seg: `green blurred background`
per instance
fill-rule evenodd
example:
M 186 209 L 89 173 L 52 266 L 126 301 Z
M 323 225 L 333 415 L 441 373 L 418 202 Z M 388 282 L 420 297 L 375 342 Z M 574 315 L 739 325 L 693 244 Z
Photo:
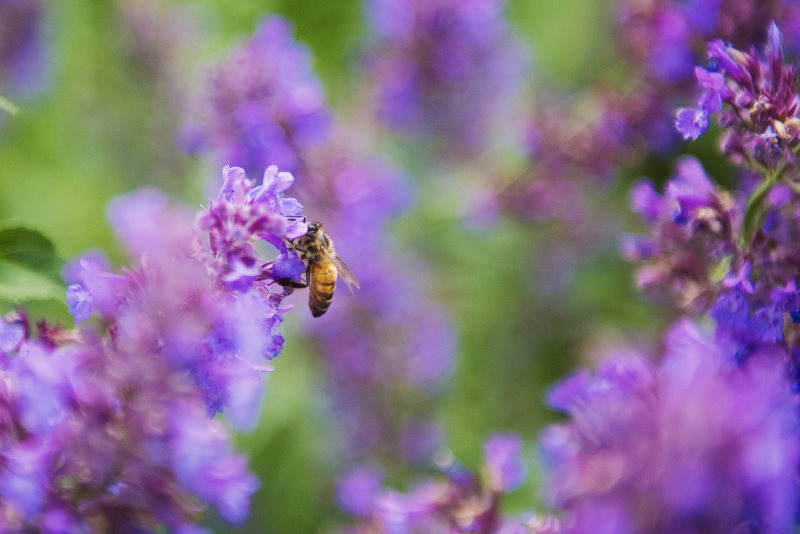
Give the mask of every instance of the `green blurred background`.
M 445 424 L 449 447 L 468 466 L 479 466 L 483 440 L 493 431 L 512 430 L 524 436 L 532 477 L 504 504 L 512 512 L 541 507 L 536 489 L 536 435 L 543 425 L 557 418 L 542 403 L 547 387 L 581 361 L 589 347 L 609 345 L 620 339 L 646 341 L 668 321 L 634 292 L 630 270 L 616 252 L 620 229 L 635 229 L 624 202 L 628 184 L 641 173 L 660 176 L 667 172 L 662 162 L 650 161 L 597 193 L 595 210 L 619 213 L 604 239 L 591 252 L 552 245 L 560 240 L 557 229 L 507 219 L 486 230 L 467 229 L 457 217 L 441 217 L 451 199 L 415 161 L 397 161 L 413 173 L 422 201 L 393 226 L 400 243 L 425 257 L 432 266 L 434 296 L 447 303 L 459 335 L 456 368 L 437 411 Z M 16 102 L 23 110 L 0 125 L 0 222 L 37 228 L 54 241 L 59 258 L 68 259 L 91 248 L 105 250 L 118 266 L 127 262 L 106 221 L 105 206 L 112 196 L 153 184 L 194 207 L 204 202 L 204 185 L 219 172 L 206 161 L 182 155 L 171 143 L 177 117 L 169 112 L 169 98 L 147 81 L 147 73 L 124 52 L 114 2 L 103 0 L 63 0 L 50 2 L 47 27 L 51 60 L 49 88 L 40 96 Z M 235 532 L 302 533 L 324 531 L 344 520 L 334 505 L 333 492 L 337 463 L 329 447 L 337 431 L 327 416 L 319 363 L 313 344 L 288 320 L 286 348 L 271 374 L 261 422 L 255 431 L 236 440 L 263 483 L 252 504 L 250 522 Z M 292 21 L 297 39 L 308 44 L 333 108 L 351 105 L 355 63 L 366 36 L 361 3 L 356 0 L 236 0 L 200 0 L 170 3 L 192 15 L 193 46 L 186 50 L 187 78 L 197 84 L 202 66 L 226 55 L 228 49 L 251 33 L 260 17 L 277 13 Z M 506 11 L 512 25 L 529 46 L 535 69 L 529 84 L 577 90 L 614 66 L 612 11 L 608 0 L 510 0 Z M 35 317 L 45 316 L 71 325 L 58 285 L 39 294 L 27 292 L 20 297 Z M 542 266 L 557 253 L 572 255 L 576 272 L 556 291 Z M 15 274 L 0 270 L 0 284 L 16 284 Z M 234 531 L 213 517 L 208 519 L 214 531 Z M 0 312 L 10 310 L 16 302 L 0 300 Z M 408 472 L 407 481 L 422 474 Z

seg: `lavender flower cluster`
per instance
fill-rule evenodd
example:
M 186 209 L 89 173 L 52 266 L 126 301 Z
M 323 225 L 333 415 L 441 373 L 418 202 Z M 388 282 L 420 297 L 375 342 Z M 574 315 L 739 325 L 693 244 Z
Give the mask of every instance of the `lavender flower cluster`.
M 696 71 L 703 93 L 697 108 L 678 110 L 676 125 L 688 138 L 702 132 L 686 122 L 686 114 L 708 118 L 708 113 L 717 113 L 724 128 L 722 151 L 742 170 L 742 192 L 731 193 L 713 184 L 696 160 L 684 159 L 679 164 L 677 176 L 669 182 L 663 198 L 646 182 L 639 183 L 632 194 L 634 207 L 653 228 L 653 236 L 631 244 L 631 257 L 643 263 L 638 275 L 641 285 L 666 290 L 692 311 L 708 311 L 717 322 L 720 334 L 736 343 L 738 359 L 743 360 L 764 345 L 780 345 L 792 354 L 796 348 L 795 319 L 800 319 L 797 285 L 798 275 L 798 200 L 794 185 L 797 174 L 794 122 L 798 99 L 796 65 L 784 65 L 780 32 L 773 24 L 763 58 L 754 49 L 747 54 L 716 41 L 709 43 L 709 57 L 719 71 L 710 72 L 698 67 Z
M 570 533 L 675 532 L 792 532 L 796 528 L 798 452 L 796 394 L 798 390 L 798 271 L 800 247 L 795 125 L 798 102 L 797 67 L 784 61 L 780 32 L 774 24 L 766 31 L 765 53 L 743 52 L 718 40 L 709 42 L 710 69 L 694 70 L 703 92 L 696 109 L 678 110 L 676 128 L 688 139 L 705 132 L 710 114 L 719 114 L 723 135 L 722 150 L 741 171 L 741 191 L 729 192 L 713 183 L 696 157 L 679 158 L 676 173 L 661 196 L 651 182 L 641 180 L 633 189 L 630 202 L 650 229 L 650 236 L 631 238 L 625 247 L 630 259 L 642 264 L 636 276 L 640 286 L 672 296 L 682 311 L 712 318 L 718 327 L 713 333 L 684 318 L 666 333 L 660 364 L 642 354 L 623 354 L 609 359 L 594 373 L 579 371 L 551 390 L 549 406 L 568 415 L 567 422 L 548 427 L 540 437 L 548 480 L 543 490 L 556 519 L 520 520 L 504 526 L 498 515 L 481 516 L 488 506 L 479 491 L 461 492 L 441 488 L 459 487 L 460 471 L 442 485 L 422 483 L 407 494 L 381 492 L 377 474 L 358 470 L 340 488 L 340 497 L 352 514 L 364 518 L 354 532 L 566 532 Z M 649 76 L 668 79 L 692 61 L 692 54 L 677 44 L 687 37 L 676 30 L 660 52 L 667 55 Z M 727 23 L 741 13 L 716 4 L 705 10 Z M 722 35 L 723 30 L 709 27 L 704 35 Z M 679 24 L 665 14 L 662 24 Z M 756 20 L 744 17 L 738 22 L 753 24 Z M 366 502 L 353 496 L 369 496 Z
M 587 371 L 579 372 L 556 387 L 548 400 L 552 407 L 570 414 L 570 423 L 550 426 L 541 437 L 550 472 L 547 492 L 554 505 L 566 513 L 564 532 L 788 532 L 793 524 L 797 497 L 795 478 L 798 456 L 796 409 L 782 364 L 769 351 L 753 356 L 741 370 L 731 365 L 728 347 L 704 336 L 692 322 L 686 320 L 674 326 L 665 337 L 665 355 L 657 369 L 644 359 L 626 355 L 607 361 L 593 376 Z
M 247 469 L 245 459 L 233 452 L 226 426 L 210 418 L 223 410 L 231 423 L 242 429 L 254 425 L 262 397 L 262 375 L 284 344 L 277 329 L 287 308 L 280 307 L 287 290 L 271 290 L 273 280 L 286 274 L 275 266 L 292 263 L 286 250 L 273 262 L 266 262 L 253 248 L 258 241 L 279 244 L 305 233 L 298 202 L 282 196 L 294 178 L 269 167 L 262 185 L 254 189 L 241 168 L 225 168 L 223 190 L 196 219 L 190 211 L 170 205 L 165 195 L 153 189 L 114 199 L 108 210 L 114 229 L 136 262 L 133 268 L 112 274 L 102 256 L 93 252 L 67 265 L 64 275 L 70 283 L 66 301 L 80 328 L 69 331 L 42 322 L 35 336 L 23 311 L 0 320 L 2 368 L 2 451 L 0 527 L 5 531 L 84 532 L 148 532 L 161 525 L 175 532 L 201 532 L 196 523 L 206 505 L 213 505 L 226 520 L 239 523 L 247 517 L 250 497 L 259 483 Z M 94 314 L 103 328 L 86 326 Z
M 435 1 L 368 0 L 367 11 L 373 35 L 365 65 L 366 72 L 374 84 L 374 102 L 378 119 L 393 128 L 410 135 L 422 136 L 432 144 L 444 147 L 443 154 L 473 154 L 486 149 L 493 118 L 497 115 L 504 100 L 512 97 L 525 68 L 520 48 L 502 14 L 503 0 Z
M 227 61 L 220 63 L 210 76 L 208 91 L 202 96 L 183 134 L 183 146 L 190 151 L 211 150 L 219 161 L 241 167 L 252 174 L 272 164 L 293 173 L 302 170 L 296 152 L 309 150 L 320 144 L 327 134 L 330 119 L 319 80 L 311 73 L 309 51 L 293 41 L 289 25 L 281 17 L 271 17 L 262 21 L 252 38 L 246 43 L 234 49 Z
M 513 177 L 511 184 L 498 188 L 497 201 L 504 210 L 537 221 L 555 219 L 572 226 L 581 222 L 587 210 L 584 190 L 592 191 L 607 184 L 616 171 L 634 166 L 649 154 L 668 156 L 675 152 L 679 138 L 673 127 L 673 110 L 692 95 L 691 68 L 702 58 L 706 40 L 717 37 L 717 46 L 724 52 L 724 42 L 745 46 L 760 44 L 766 39 L 772 20 L 791 29 L 790 50 L 797 50 L 796 28 L 800 20 L 800 6 L 791 1 L 729 0 L 621 0 L 616 5 L 616 38 L 623 66 L 630 74 L 624 85 L 598 84 L 568 99 L 537 96 L 538 102 L 528 124 L 527 155 L 530 163 L 523 174 Z M 682 110 L 680 133 L 694 139 L 708 126 L 708 113 L 715 113 L 718 99 L 709 92 L 706 102 L 700 102 L 697 108 Z M 698 67 L 704 88 L 721 84 L 719 75 Z
M 339 481 L 338 496 L 342 508 L 361 519 L 361 523 L 342 532 L 353 534 L 376 532 L 406 533 L 417 532 L 501 532 L 505 534 L 528 532 L 544 534 L 558 532 L 558 523 L 553 519 L 546 520 L 530 517 L 520 519 L 503 517 L 499 507 L 501 495 L 515 490 L 525 477 L 526 469 L 521 457 L 522 441 L 518 436 L 507 434 L 495 434 L 484 445 L 484 465 L 479 476 L 457 463 L 451 454 L 443 455 L 436 464 L 447 476 L 445 481 L 428 480 L 419 483 L 406 494 L 382 489 L 380 472 L 364 468 L 353 471 Z
M 344 288 L 337 289 L 334 310 L 311 329 L 324 360 L 332 409 L 344 436 L 344 458 L 356 463 L 378 458 L 389 463 L 427 461 L 441 441 L 441 431 L 431 419 L 429 406 L 450 371 L 454 342 L 449 317 L 413 284 L 419 283 L 424 269 L 401 257 L 385 234 L 387 223 L 406 207 L 412 192 L 400 173 L 381 158 L 367 154 L 365 136 L 325 107 L 319 82 L 312 73 L 305 50 L 290 39 L 287 22 L 275 17 L 263 21 L 252 39 L 235 50 L 230 59 L 216 68 L 211 84 L 209 107 L 216 110 L 209 132 L 209 148 L 234 160 L 260 165 L 270 158 L 288 162 L 297 170 L 304 202 L 324 225 L 336 245 L 336 250 L 358 276 L 361 289 L 356 300 L 348 297 Z M 258 134 L 259 144 L 250 143 L 251 132 L 282 131 L 280 141 Z M 234 272 L 258 276 L 259 266 L 252 263 L 235 267 Z M 280 258 L 274 263 L 274 269 L 292 268 Z M 238 123 L 231 122 L 233 109 Z M 297 272 L 285 276 L 297 278 Z

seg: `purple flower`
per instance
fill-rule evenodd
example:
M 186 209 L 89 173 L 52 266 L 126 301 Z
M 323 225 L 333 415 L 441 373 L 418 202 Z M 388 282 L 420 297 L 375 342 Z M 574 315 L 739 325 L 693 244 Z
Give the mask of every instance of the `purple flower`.
M 84 325 L 78 337 L 43 323 L 37 326 L 39 336 L 32 339 L 24 313 L 0 321 L 0 350 L 5 358 L 0 367 L 0 525 L 6 531 L 88 532 L 97 528 L 117 532 L 137 532 L 155 528 L 177 532 L 200 532 L 195 524 L 204 503 L 217 509 L 224 519 L 241 523 L 247 516 L 250 498 L 259 483 L 233 449 L 226 428 L 211 418 L 222 410 L 238 429 L 253 426 L 262 399 L 263 375 L 284 344 L 277 330 L 287 309 L 278 307 L 287 291 L 271 292 L 271 263 L 254 252 L 254 242 L 282 243 L 299 216 L 298 208 L 282 197 L 292 178 L 270 171 L 268 185 L 284 180 L 256 201 L 250 194 L 250 183 L 240 170 L 226 169 L 227 182 L 222 194 L 197 218 L 170 203 L 158 191 L 148 190 L 113 200 L 109 212 L 116 231 L 138 261 L 121 275 L 111 274 L 104 258 L 92 253 L 67 265 L 64 276 L 72 282 L 66 297 L 77 322 L 89 317 L 95 304 L 105 324 L 102 333 Z M 234 288 L 229 288 L 235 262 L 251 253 L 259 275 Z
M 188 375 L 151 350 L 128 352 L 106 340 L 101 340 L 89 329 L 84 329 L 85 342 L 68 343 L 56 349 L 36 341 L 25 342 L 10 367 L 2 372 L 2 382 L 13 386 L 4 392 L 0 415 L 4 432 L 0 440 L 0 491 L 3 529 L 17 531 L 43 528 L 49 532 L 83 532 L 101 523 L 114 531 L 134 531 L 161 525 L 171 530 L 194 523 L 198 497 L 216 506 L 225 517 L 238 522 L 246 512 L 250 495 L 255 489 L 255 480 L 244 468 L 243 460 L 230 451 L 229 437 L 220 424 L 205 417 L 200 398 Z M 209 456 L 199 464 L 200 476 L 191 470 L 191 462 L 199 455 Z
M 209 232 L 209 244 L 210 260 L 221 274 L 221 278 L 228 288 L 243 292 L 249 290 L 258 280 L 284 278 L 287 268 L 297 270 L 300 264 L 288 258 L 284 239 L 294 239 L 305 234 L 307 227 L 300 215 L 302 208 L 296 200 L 284 198 L 283 193 L 295 180 L 290 173 L 278 172 L 277 167 L 270 166 L 265 173 L 263 185 L 251 189 L 252 182 L 247 179 L 243 169 L 227 167 L 223 169 L 224 182 L 217 200 L 210 203 L 208 208 L 199 218 L 200 227 Z M 265 241 L 277 247 L 281 254 L 277 262 L 279 270 L 277 274 L 271 272 L 275 265 L 267 266 L 259 259 L 255 244 L 260 241 Z
M 740 330 L 746 328 L 748 323 L 749 309 L 744 293 L 740 290 L 723 294 L 714 305 L 710 311 L 711 317 L 715 319 L 719 325 L 732 330 Z
M 276 279 L 289 279 L 299 281 L 302 275 L 305 274 L 306 268 L 305 264 L 294 251 L 283 251 L 274 262 L 272 266 L 272 272 Z
M 526 66 L 519 48 L 502 14 L 502 0 L 481 0 L 456 3 L 446 0 L 371 0 L 365 5 L 373 33 L 371 52 L 366 62 L 366 69 L 373 82 L 379 120 L 406 134 L 419 133 L 436 144 L 463 153 L 475 153 L 485 148 L 493 118 L 501 112 L 500 104 L 514 92 Z
M 503 493 L 512 491 L 522 483 L 526 474 L 526 469 L 521 457 L 522 441 L 518 436 L 511 434 L 498 434 L 493 436 L 485 443 L 484 448 L 487 482 L 488 487 L 497 492 Z
M 374 501 L 382 487 L 382 474 L 374 468 L 366 467 L 358 467 L 342 475 L 337 483 L 337 502 L 342 510 L 351 515 L 363 518 L 368 517 L 374 508 Z
M 705 91 L 699 103 L 699 108 L 709 113 L 715 113 L 721 111 L 722 107 L 722 94 L 728 96 L 730 91 L 725 84 L 725 79 L 723 75 L 717 72 L 710 72 L 701 67 L 695 67 L 695 74 L 700 85 Z
M 751 265 L 750 261 L 744 261 L 736 272 L 731 271 L 723 280 L 722 285 L 727 288 L 735 288 L 739 287 L 746 293 L 752 294 L 754 291 L 753 285 L 748 278 L 751 270 Z
M 675 126 L 678 131 L 686 140 L 691 139 L 696 139 L 706 131 L 709 125 L 708 112 L 704 109 L 682 108 L 677 110 L 675 122 Z
M 695 138 L 708 128 L 705 112 L 719 114 L 720 123 L 726 131 L 725 150 L 737 161 L 754 161 L 771 168 L 782 161 L 789 163 L 794 160 L 800 123 L 798 107 L 797 66 L 784 64 L 781 33 L 773 21 L 767 32 L 768 39 L 762 56 L 752 47 L 747 53 L 735 48 L 718 39 L 708 43 L 708 56 L 720 72 L 710 72 L 698 67 L 695 73 L 704 92 L 697 110 L 679 109 L 676 125 L 685 138 Z
M 3 451 L 4 468 L 0 478 L 0 494 L 6 502 L 3 507 L 20 512 L 24 518 L 31 518 L 36 516 L 45 504 L 46 490 L 45 486 L 48 455 L 48 450 L 43 443 L 32 442 L 18 444 Z
M 650 185 L 635 185 L 631 195 L 634 209 L 641 213 L 650 230 L 648 236 L 634 241 L 629 258 L 642 264 L 636 274 L 639 285 L 653 291 L 664 293 L 676 299 L 680 306 L 692 310 L 707 310 L 713 303 L 723 277 L 715 273 L 731 264 L 731 256 L 740 252 L 737 236 L 742 215 L 742 206 L 726 191 L 717 188 L 706 174 L 699 161 L 691 157 L 681 157 L 677 163 L 677 173 L 668 182 L 663 196 L 659 196 Z M 731 286 L 741 283 L 748 287 L 748 271 L 738 269 L 726 278 Z M 732 264 L 744 267 L 747 261 L 743 257 Z
M 692 323 L 685 321 L 676 325 L 666 336 L 666 357 L 658 369 L 632 362 L 643 379 L 632 380 L 624 370 L 630 365 L 621 358 L 586 384 L 581 401 L 568 406 L 569 423 L 551 426 L 544 434 L 542 442 L 549 459 L 548 495 L 552 503 L 564 511 L 564 532 L 614 532 L 683 532 L 700 531 L 731 532 L 746 523 L 766 524 L 781 532 L 793 525 L 797 490 L 792 479 L 799 453 L 795 435 L 796 416 L 782 366 L 770 353 L 754 356 L 741 369 L 729 365 L 727 349 L 703 336 Z
M 198 425 L 192 416 L 193 408 L 177 406 L 172 413 L 172 423 L 176 431 L 176 438 L 171 449 L 172 459 L 178 480 L 202 498 L 216 505 L 223 517 L 231 522 L 240 523 L 247 517 L 250 496 L 257 488 L 259 484 L 256 478 L 247 472 L 244 460 L 232 453 L 227 433 L 219 423 L 211 421 L 204 425 Z
M 86 294 L 82 297 L 87 304 L 83 304 L 90 306 L 89 313 L 93 310 L 97 310 L 103 317 L 108 318 L 115 316 L 120 307 L 124 305 L 124 294 L 126 283 L 124 276 L 112 274 L 110 264 L 104 255 L 98 252 L 89 252 L 67 264 L 62 271 L 63 278 L 72 286 L 79 286 Z
M 66 291 L 66 303 L 69 307 L 69 311 L 74 317 L 76 325 L 77 324 L 89 318 L 92 313 L 92 298 L 90 293 L 79 284 L 71 284 Z
M 261 21 L 252 38 L 233 50 L 227 60 L 216 67 L 211 74 L 206 95 L 198 106 L 199 123 L 187 125 L 186 137 L 201 138 L 222 162 L 242 167 L 251 175 L 273 164 L 293 172 L 301 171 L 300 153 L 321 144 L 328 134 L 329 112 L 325 105 L 322 86 L 311 70 L 310 57 L 306 48 L 293 41 L 288 23 L 280 17 L 271 17 Z
M 26 336 L 25 328 L 20 324 L 16 322 L 10 321 L 0 318 L 0 356 L 9 355 L 16 352 Z
M 531 516 L 521 520 L 502 517 L 500 510 L 501 495 L 514 489 L 522 480 L 525 470 L 519 458 L 521 439 L 510 434 L 497 434 L 485 444 L 484 481 L 454 460 L 451 453 L 443 452 L 436 466 L 449 477 L 443 481 L 425 480 L 417 483 L 406 493 L 380 488 L 380 478 L 376 471 L 357 469 L 340 482 L 339 499 L 350 499 L 342 508 L 358 517 L 360 522 L 355 528 L 347 529 L 347 533 L 385 532 L 409 534 L 419 532 L 448 534 L 458 532 L 487 532 L 556 534 L 558 523 L 551 518 L 537 519 Z
M 45 10 L 41 0 L 0 0 L 0 94 L 26 97 L 40 91 L 46 82 L 48 69 L 43 32 Z

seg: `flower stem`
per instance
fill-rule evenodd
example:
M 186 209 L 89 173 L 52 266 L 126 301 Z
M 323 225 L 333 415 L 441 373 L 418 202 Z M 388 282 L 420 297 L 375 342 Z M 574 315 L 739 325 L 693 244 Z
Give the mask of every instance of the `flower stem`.
M 770 189 L 777 181 L 782 169 L 771 173 L 767 174 L 764 181 L 762 182 L 750 197 L 748 201 L 743 219 L 742 230 L 742 241 L 746 247 L 760 223 L 761 217 L 763 213 L 764 202 Z
M 5 111 L 11 115 L 16 115 L 19 111 L 19 107 L 14 104 L 5 98 L 0 95 L 0 110 Z

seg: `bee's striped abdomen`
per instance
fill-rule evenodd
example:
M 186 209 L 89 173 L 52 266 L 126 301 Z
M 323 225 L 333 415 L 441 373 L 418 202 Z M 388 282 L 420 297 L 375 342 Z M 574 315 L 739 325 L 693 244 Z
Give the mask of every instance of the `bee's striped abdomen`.
M 311 265 L 310 271 L 311 279 L 309 297 L 309 306 L 313 316 L 318 317 L 324 314 L 330 306 L 334 295 L 337 273 L 335 265 L 331 262 L 326 261 Z

